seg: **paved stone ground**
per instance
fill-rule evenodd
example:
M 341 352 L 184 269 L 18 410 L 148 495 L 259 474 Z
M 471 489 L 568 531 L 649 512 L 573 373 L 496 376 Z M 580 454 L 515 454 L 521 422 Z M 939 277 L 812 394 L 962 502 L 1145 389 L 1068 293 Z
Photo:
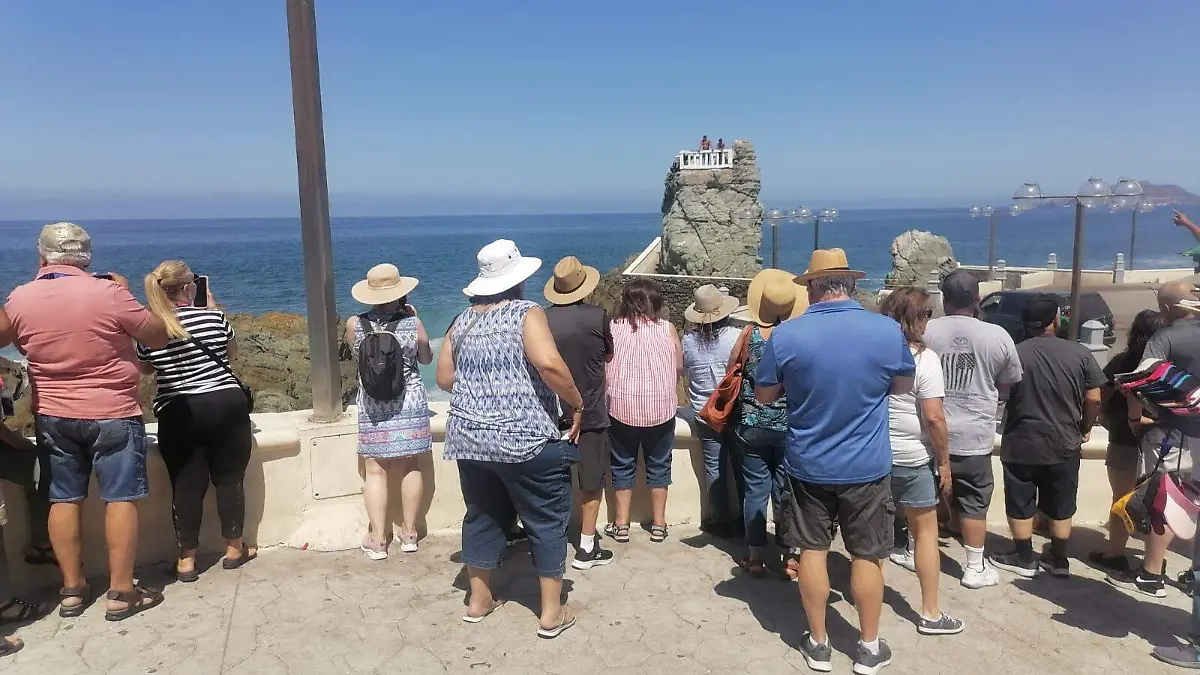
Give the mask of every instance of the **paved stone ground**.
M 54 615 L 16 631 L 28 644 L 23 652 L 0 662 L 0 673 L 72 675 L 84 673 L 179 675 L 229 673 L 279 674 L 336 673 L 566 673 L 579 671 L 646 674 L 739 672 L 768 673 L 809 672 L 793 648 L 806 625 L 795 586 L 778 579 L 751 579 L 735 571 L 730 557 L 705 536 L 680 526 L 665 545 L 653 545 L 642 531 L 618 551 L 618 563 L 583 573 L 569 570 L 566 588 L 580 623 L 556 641 L 535 638 L 537 591 L 525 547 L 515 548 L 499 581 L 500 593 L 511 601 L 480 625 L 460 623 L 465 593 L 456 537 L 426 539 L 420 553 L 374 564 L 358 554 L 272 550 L 238 572 L 210 569 L 197 584 L 168 586 L 166 604 L 118 625 L 104 622 L 102 602 L 92 606 L 82 619 L 64 620 Z M 1006 578 L 1000 587 L 973 592 L 961 588 L 952 576 L 943 576 L 943 607 L 968 622 L 960 637 L 919 637 L 912 624 L 919 595 L 916 577 L 888 563 L 883 632 L 896 654 L 887 674 L 988 673 L 1173 673 L 1147 656 L 1152 645 L 1166 643 L 1186 628 L 1191 600 L 1172 589 L 1165 601 L 1134 597 L 1107 585 L 1098 573 L 1075 560 L 1073 580 Z M 850 673 L 857 617 L 848 599 L 848 560 L 831 555 L 834 590 L 829 611 L 836 672 Z M 944 547 L 946 574 L 957 575 L 961 548 L 953 542 Z M 1081 555 L 1099 540 L 1096 532 L 1079 532 L 1073 553 Z M 1183 569 L 1183 559 L 1173 554 L 1171 569 Z M 151 571 L 146 581 L 163 580 Z

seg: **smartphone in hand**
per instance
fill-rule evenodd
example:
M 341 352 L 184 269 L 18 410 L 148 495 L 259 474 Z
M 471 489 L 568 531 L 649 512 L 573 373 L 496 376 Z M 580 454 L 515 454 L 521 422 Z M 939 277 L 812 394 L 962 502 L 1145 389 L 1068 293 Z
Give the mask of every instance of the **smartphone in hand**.
M 202 308 L 208 306 L 208 277 L 204 275 L 196 275 L 195 279 L 196 291 L 193 306 Z

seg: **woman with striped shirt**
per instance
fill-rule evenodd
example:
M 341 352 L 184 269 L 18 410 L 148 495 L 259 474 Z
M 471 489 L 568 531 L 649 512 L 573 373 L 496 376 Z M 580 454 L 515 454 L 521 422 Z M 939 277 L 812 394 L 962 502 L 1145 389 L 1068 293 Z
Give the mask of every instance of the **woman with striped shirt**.
M 668 488 L 671 482 L 671 454 L 674 438 L 674 419 L 677 408 L 677 383 L 683 369 L 682 350 L 678 333 L 673 325 L 660 317 L 664 304 L 661 287 L 651 279 L 636 279 L 625 285 L 616 318 L 610 323 L 615 352 L 606 372 L 612 454 L 612 478 L 616 504 L 616 520 L 605 528 L 605 533 L 621 544 L 629 541 L 630 507 L 639 450 L 644 457 L 647 485 L 650 489 L 652 510 L 651 541 L 662 542 L 667 536 L 665 516 Z
M 227 545 L 222 567 L 235 570 L 257 554 L 242 541 L 245 516 L 244 477 L 251 453 L 252 433 L 250 402 L 228 364 L 236 353 L 235 332 L 208 291 L 204 307 L 196 307 L 196 277 L 183 261 L 166 261 L 145 277 L 145 289 L 150 310 L 165 322 L 172 340 L 162 349 L 137 348 L 145 373 L 156 375 L 157 391 L 152 405 L 159 424 L 157 441 L 173 487 L 173 517 L 180 554 L 174 571 L 179 581 L 192 582 L 198 579 L 195 558 L 198 549 L 204 497 L 210 483 L 214 486 L 222 533 Z

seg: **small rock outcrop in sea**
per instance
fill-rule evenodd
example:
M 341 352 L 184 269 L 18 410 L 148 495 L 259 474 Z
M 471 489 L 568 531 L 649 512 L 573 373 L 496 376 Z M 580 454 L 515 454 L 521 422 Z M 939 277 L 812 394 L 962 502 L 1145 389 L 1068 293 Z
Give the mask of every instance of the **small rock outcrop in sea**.
M 663 273 L 699 276 L 714 276 L 750 278 L 761 269 L 760 245 L 762 236 L 760 224 L 736 217 L 738 212 L 757 203 L 761 185 L 761 176 L 752 144 L 747 141 L 734 141 L 732 168 L 717 169 L 683 170 L 673 167 L 666 179 L 662 205 L 663 223 L 662 247 L 659 268 Z
M 891 245 L 892 268 L 885 280 L 885 287 L 926 286 L 934 269 L 943 276 L 957 267 L 950 242 L 944 237 L 928 232 L 916 230 L 910 230 L 897 237 Z

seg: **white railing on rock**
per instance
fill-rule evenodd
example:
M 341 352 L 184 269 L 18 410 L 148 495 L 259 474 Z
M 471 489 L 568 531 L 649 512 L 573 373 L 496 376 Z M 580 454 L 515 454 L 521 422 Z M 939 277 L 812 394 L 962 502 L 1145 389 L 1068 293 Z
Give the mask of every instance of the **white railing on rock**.
M 726 148 L 717 150 L 684 150 L 677 155 L 676 166 L 681 170 L 694 170 L 731 168 L 733 164 L 733 148 Z

